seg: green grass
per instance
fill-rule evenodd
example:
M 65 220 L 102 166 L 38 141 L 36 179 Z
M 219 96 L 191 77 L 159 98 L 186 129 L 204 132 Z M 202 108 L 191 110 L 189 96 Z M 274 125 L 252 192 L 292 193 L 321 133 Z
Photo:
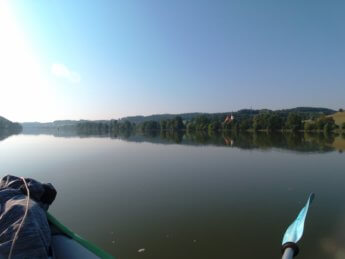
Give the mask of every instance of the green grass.
M 335 114 L 329 115 L 329 117 L 333 117 L 333 120 L 334 118 L 336 124 L 340 126 L 345 122 L 345 112 L 336 112 Z

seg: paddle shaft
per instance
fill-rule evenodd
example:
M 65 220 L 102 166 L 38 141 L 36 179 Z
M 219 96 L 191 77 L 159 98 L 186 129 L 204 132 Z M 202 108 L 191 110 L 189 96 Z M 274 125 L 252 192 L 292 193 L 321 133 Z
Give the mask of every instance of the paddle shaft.
M 286 248 L 282 257 L 282 259 L 292 259 L 294 255 L 294 251 L 291 247 L 287 247 L 289 248 Z

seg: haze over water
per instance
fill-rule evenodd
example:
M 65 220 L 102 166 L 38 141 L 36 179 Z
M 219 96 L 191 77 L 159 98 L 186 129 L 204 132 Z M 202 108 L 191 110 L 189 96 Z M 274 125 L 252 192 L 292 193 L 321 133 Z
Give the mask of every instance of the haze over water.
M 197 137 L 182 135 L 178 138 L 165 138 L 161 136 L 131 136 L 114 138 L 95 136 L 88 137 L 23 134 L 8 137 L 0 142 L 0 164 L 4 173 L 11 173 L 52 183 L 58 191 L 58 197 L 49 210 L 58 218 L 76 232 L 110 252 L 117 258 L 259 258 L 279 258 L 282 235 L 302 207 L 310 192 L 316 192 L 316 198 L 307 220 L 304 236 L 300 244 L 300 258 L 328 259 L 341 258 L 345 255 L 345 197 L 344 180 L 345 156 L 338 150 L 345 140 L 341 136 L 324 138 L 320 136 L 270 136 L 260 135 L 229 136 Z M 144 247 L 144 252 L 138 253 Z

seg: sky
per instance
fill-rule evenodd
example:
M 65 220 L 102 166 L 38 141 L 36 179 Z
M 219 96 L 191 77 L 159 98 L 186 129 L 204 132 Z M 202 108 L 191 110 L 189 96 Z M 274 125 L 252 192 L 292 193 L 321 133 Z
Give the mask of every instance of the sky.
M 277 109 L 301 106 L 325 107 L 338 109 L 345 106 L 345 0 L 260 0 L 188 0 L 161 1 L 157 0 L 77 1 L 53 0 L 0 0 L 0 115 L 14 121 L 50 121 L 64 119 L 113 119 L 134 115 L 145 115 L 167 113 L 202 112 L 225 112 L 248 108 L 262 108 Z

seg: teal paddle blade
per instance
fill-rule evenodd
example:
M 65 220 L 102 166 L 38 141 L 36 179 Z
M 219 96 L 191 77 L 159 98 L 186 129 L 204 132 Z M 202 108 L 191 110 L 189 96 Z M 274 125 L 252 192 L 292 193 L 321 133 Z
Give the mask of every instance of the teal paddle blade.
M 313 200 L 315 196 L 314 193 L 311 193 L 306 204 L 299 213 L 297 217 L 293 223 L 288 227 L 285 233 L 282 241 L 282 245 L 283 245 L 288 242 L 290 242 L 297 243 L 301 238 L 303 234 L 305 221 L 309 207 Z

